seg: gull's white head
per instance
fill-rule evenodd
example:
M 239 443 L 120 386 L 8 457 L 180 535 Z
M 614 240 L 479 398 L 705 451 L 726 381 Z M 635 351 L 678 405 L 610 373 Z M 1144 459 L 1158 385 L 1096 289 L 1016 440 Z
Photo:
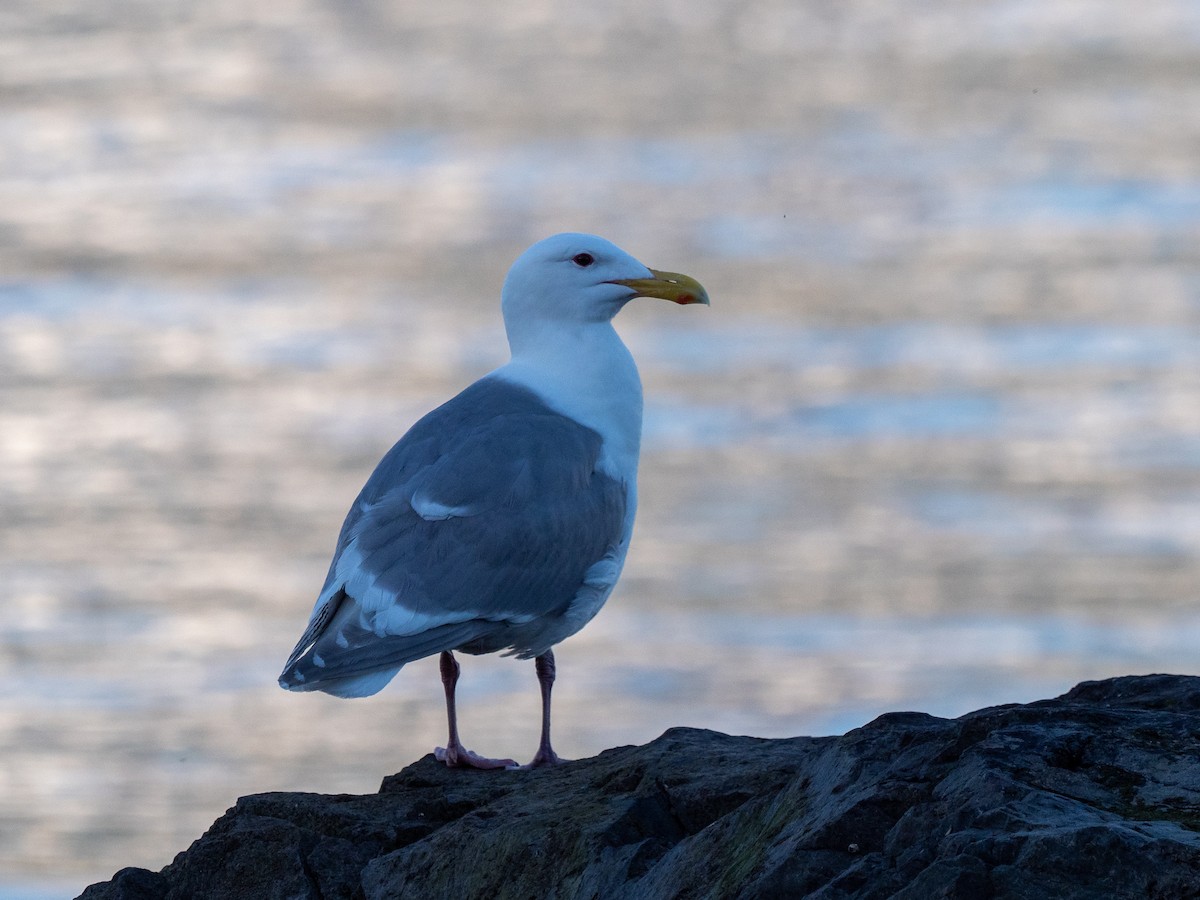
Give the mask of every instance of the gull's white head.
M 699 283 L 687 276 L 652 270 L 612 243 L 597 236 L 578 233 L 563 233 L 545 239 L 531 246 L 513 264 L 503 286 L 501 305 L 511 340 L 514 329 L 526 324 L 578 324 L 609 322 L 629 300 L 641 296 L 668 299 L 678 303 L 708 303 L 707 294 Z
M 639 296 L 665 298 L 680 304 L 709 302 L 703 286 L 688 276 L 652 270 L 607 240 L 589 234 L 565 233 L 542 240 L 525 251 L 511 267 L 502 290 L 502 307 L 512 360 L 498 371 L 499 376 L 531 389 L 553 408 L 597 432 L 603 439 L 598 468 L 631 485 L 635 484 L 642 420 L 642 391 L 635 362 L 610 322 L 628 301 Z M 632 523 L 632 499 L 628 524 Z

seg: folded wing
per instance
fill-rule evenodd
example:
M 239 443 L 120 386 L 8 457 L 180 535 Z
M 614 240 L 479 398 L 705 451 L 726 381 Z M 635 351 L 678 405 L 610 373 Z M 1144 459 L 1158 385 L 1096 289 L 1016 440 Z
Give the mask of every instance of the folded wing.
M 306 629 L 281 674 L 280 685 L 297 690 L 318 689 L 349 696 L 376 692 L 408 661 L 450 649 L 484 652 L 509 648 L 523 657 L 545 652 L 539 641 L 567 611 L 592 567 L 613 554 L 623 535 L 627 499 L 626 486 L 595 469 L 602 445 L 598 434 L 549 408 L 532 392 L 495 378 L 485 378 L 420 420 L 381 461 L 346 518 L 325 585 Z

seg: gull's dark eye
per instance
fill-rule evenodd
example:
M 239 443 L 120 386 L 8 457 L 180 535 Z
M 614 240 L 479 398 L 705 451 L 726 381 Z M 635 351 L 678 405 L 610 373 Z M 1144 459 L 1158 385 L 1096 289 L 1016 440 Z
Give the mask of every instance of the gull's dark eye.
M 594 257 L 590 254 L 585 252 L 575 255 L 572 259 L 573 263 L 580 267 L 590 267 L 595 261 Z

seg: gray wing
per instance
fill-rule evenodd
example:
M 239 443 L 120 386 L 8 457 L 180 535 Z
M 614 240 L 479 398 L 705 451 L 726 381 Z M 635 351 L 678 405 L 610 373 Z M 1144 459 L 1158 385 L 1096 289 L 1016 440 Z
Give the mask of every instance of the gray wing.
M 627 487 L 595 469 L 602 443 L 599 434 L 550 409 L 531 391 L 488 377 L 421 419 L 386 455 L 364 487 L 343 526 L 327 580 L 308 627 L 279 679 L 285 687 L 308 689 L 323 680 L 348 678 L 386 669 L 447 649 L 495 650 L 508 646 L 510 629 L 564 613 L 583 584 L 588 569 L 613 551 L 623 535 Z

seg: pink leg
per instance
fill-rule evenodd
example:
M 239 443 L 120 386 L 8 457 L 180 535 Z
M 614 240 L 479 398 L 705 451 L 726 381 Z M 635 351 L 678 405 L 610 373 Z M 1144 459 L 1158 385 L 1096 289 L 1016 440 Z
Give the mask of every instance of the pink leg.
M 535 659 L 535 669 L 540 685 L 542 701 L 542 724 L 540 744 L 534 759 L 525 767 L 530 769 L 557 765 L 569 761 L 559 758 L 552 749 L 550 737 L 551 705 L 551 690 L 557 673 L 553 651 L 549 650 Z
M 445 692 L 449 731 L 447 746 L 435 748 L 435 758 L 450 767 L 471 767 L 483 769 L 492 769 L 516 767 L 516 761 L 509 759 L 494 759 L 482 757 L 464 748 L 459 739 L 456 718 L 455 688 L 460 674 L 460 667 L 450 651 L 444 651 L 440 658 L 440 672 Z

